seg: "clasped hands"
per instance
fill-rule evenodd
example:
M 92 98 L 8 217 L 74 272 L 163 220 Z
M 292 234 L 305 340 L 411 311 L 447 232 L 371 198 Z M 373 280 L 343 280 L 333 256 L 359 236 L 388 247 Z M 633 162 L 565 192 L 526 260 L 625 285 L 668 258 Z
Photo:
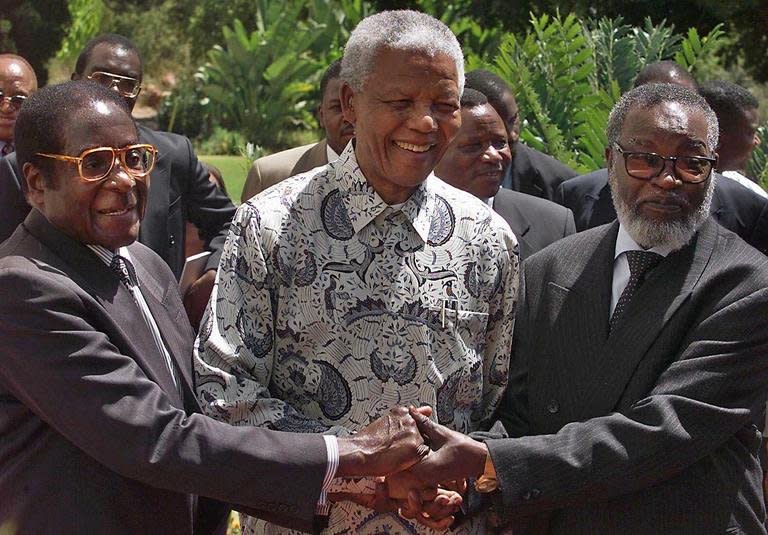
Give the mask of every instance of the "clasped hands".
M 328 497 L 333 501 L 349 500 L 380 512 L 397 512 L 402 516 L 437 530 L 445 530 L 454 522 L 455 514 L 459 511 L 466 488 L 466 478 L 479 476 L 484 468 L 487 451 L 485 445 L 457 432 L 448 429 L 430 420 L 433 411 L 430 407 L 410 408 L 397 407 L 352 437 L 339 440 L 340 463 L 337 475 L 343 477 L 376 476 L 376 488 L 374 494 L 334 493 Z

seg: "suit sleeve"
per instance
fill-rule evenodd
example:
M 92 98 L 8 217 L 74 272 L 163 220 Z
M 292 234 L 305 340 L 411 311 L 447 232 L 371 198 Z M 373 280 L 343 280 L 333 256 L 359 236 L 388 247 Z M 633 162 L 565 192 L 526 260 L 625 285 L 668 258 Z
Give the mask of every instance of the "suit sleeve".
M 183 138 L 184 146 L 182 150 L 184 155 L 183 171 L 188 178 L 181 182 L 187 185 L 184 202 L 187 212 L 187 219 L 197 227 L 207 250 L 212 252 L 206 264 L 206 270 L 216 269 L 219 263 L 222 251 L 229 229 L 230 224 L 235 212 L 235 207 L 229 197 L 216 186 L 209 181 L 209 172 L 200 162 L 194 152 L 190 142 L 187 138 Z
M 576 233 L 575 223 L 574 218 L 573 212 L 568 208 L 565 218 L 565 225 L 563 235 L 565 237 Z
M 257 194 L 262 190 L 262 178 L 258 161 L 256 159 L 248 172 L 247 176 L 241 196 L 241 202 L 244 203 Z
M 315 503 L 320 492 L 326 464 L 326 452 L 322 437 L 282 434 L 255 428 L 235 428 L 196 413 L 189 415 L 171 405 L 161 388 L 148 378 L 137 361 L 121 352 L 106 335 L 117 319 L 105 318 L 103 308 L 71 283 L 48 273 L 30 273 L 29 269 L 4 268 L 0 272 L 0 380 L 4 389 L 79 449 L 118 474 L 155 487 L 204 496 L 253 509 L 277 512 L 311 525 Z
M 648 487 L 674 476 L 734 438 L 737 433 L 758 434 L 750 423 L 765 403 L 768 380 L 768 314 L 768 288 L 725 303 L 696 326 L 683 342 L 683 351 L 660 376 L 647 397 L 637 401 L 628 410 L 565 425 L 555 434 L 527 437 L 526 386 L 527 364 L 516 356 L 511 366 L 520 366 L 512 375 L 502 417 L 511 435 L 522 438 L 488 441 L 488 447 L 500 481 L 502 506 L 506 513 L 532 513 L 625 494 Z

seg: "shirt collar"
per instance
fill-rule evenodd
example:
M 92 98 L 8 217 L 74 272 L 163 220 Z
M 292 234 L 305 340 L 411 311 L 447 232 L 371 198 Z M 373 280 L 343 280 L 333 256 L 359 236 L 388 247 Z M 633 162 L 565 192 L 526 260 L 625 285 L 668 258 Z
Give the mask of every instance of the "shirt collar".
M 102 262 L 108 266 L 110 266 L 115 255 L 119 255 L 125 258 L 130 258 L 127 249 L 124 247 L 120 247 L 114 252 L 102 246 L 90 244 L 85 244 Z
M 614 260 L 616 260 L 622 253 L 634 250 L 651 252 L 656 253 L 664 257 L 670 254 L 673 250 L 672 246 L 666 245 L 656 246 L 649 249 L 645 249 L 641 246 L 631 237 L 622 224 L 619 224 L 619 228 L 615 248 Z
M 339 154 L 337 154 L 331 146 L 326 142 L 326 154 L 328 162 L 332 162 L 335 161 L 339 158 Z
M 378 194 L 365 178 L 357 162 L 353 143 L 349 143 L 338 159 L 336 167 L 336 176 L 344 204 L 351 223 L 356 233 L 360 231 L 379 215 L 390 207 Z M 438 180 L 431 172 L 428 177 L 422 182 L 401 208 L 402 212 L 425 243 L 428 239 L 435 202 L 434 181 Z

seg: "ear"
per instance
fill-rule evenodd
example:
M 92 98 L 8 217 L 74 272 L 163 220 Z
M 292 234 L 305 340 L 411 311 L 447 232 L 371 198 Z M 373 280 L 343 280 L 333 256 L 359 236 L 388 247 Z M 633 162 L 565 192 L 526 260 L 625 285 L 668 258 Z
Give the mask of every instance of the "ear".
M 34 207 L 42 211 L 44 207 L 44 190 L 46 189 L 44 176 L 38 167 L 30 162 L 26 162 L 22 168 L 23 180 L 25 180 L 27 185 L 27 194 L 26 192 L 27 201 Z
M 613 153 L 612 149 L 610 145 L 607 145 L 604 152 L 607 168 L 611 168 L 613 164 Z
M 354 107 L 355 103 L 355 95 L 354 91 L 348 83 L 344 82 L 340 90 L 340 98 L 343 116 L 346 121 L 353 125 L 356 125 L 356 112 Z
M 322 129 L 325 130 L 325 128 L 324 113 L 322 104 L 321 104 L 317 106 L 316 111 L 316 116 L 319 124 Z

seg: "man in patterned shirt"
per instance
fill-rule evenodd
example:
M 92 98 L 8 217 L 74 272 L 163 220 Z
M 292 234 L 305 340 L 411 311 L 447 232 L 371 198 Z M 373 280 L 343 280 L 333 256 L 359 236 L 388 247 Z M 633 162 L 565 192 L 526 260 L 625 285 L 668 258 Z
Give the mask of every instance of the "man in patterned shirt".
M 346 120 L 355 125 L 355 137 L 338 159 L 319 171 L 298 175 L 244 203 L 237 212 L 221 261 L 216 284 L 196 347 L 196 390 L 206 413 L 236 425 L 257 425 L 282 430 L 343 435 L 354 432 L 391 407 L 399 405 L 431 405 L 438 422 L 465 433 L 486 428 L 505 389 L 518 280 L 517 242 L 506 223 L 481 201 L 438 180 L 431 172 L 460 126 L 460 98 L 464 81 L 462 52 L 455 37 L 445 25 L 427 15 L 407 10 L 377 13 L 358 24 L 343 53 L 341 101 Z M 373 489 L 371 481 L 338 480 L 333 488 L 343 497 L 358 496 L 354 501 L 340 501 L 332 507 L 326 533 L 414 533 L 426 530 L 398 516 L 387 499 L 365 501 Z M 280 528 L 253 518 L 245 518 L 244 533 L 280 532 Z M 465 532 L 484 532 L 484 519 L 479 517 L 461 526 Z M 358 505 L 367 502 L 375 512 Z

